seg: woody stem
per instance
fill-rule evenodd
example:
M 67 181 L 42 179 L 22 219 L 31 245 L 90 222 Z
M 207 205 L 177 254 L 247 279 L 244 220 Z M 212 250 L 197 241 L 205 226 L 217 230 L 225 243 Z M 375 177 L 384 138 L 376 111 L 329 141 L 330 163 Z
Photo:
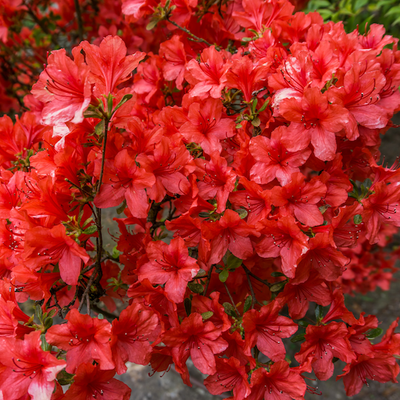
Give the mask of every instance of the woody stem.
M 239 312 L 233 299 L 228 288 L 228 287 L 225 282 L 223 283 L 228 295 L 231 302 L 238 316 L 241 316 L 240 312 Z
M 252 298 L 251 302 L 251 309 L 254 309 L 254 306 L 256 299 L 252 284 L 250 278 L 249 273 L 250 271 L 245 267 L 244 267 L 247 279 L 250 289 Z
M 260 282 L 269 287 L 270 287 L 273 285 L 268 282 L 260 278 L 251 272 L 248 268 L 243 265 L 242 266 L 246 273 L 247 274 L 249 275 Z
M 81 11 L 79 3 L 79 0 L 74 0 L 77 17 L 78 27 L 78 32 L 80 41 L 84 40 L 83 39 L 83 27 Z
M 203 296 L 207 296 L 206 295 L 210 282 L 212 271 L 214 267 L 214 265 L 211 265 L 211 266 L 208 273 L 207 277 L 207 281 L 206 286 L 203 293 Z

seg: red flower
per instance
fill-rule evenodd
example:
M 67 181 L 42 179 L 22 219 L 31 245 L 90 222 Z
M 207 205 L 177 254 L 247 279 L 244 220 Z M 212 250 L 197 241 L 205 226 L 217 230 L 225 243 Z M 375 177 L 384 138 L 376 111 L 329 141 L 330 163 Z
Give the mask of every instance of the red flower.
M 245 400 L 278 400 L 289 400 L 293 399 L 298 400 L 303 400 L 306 389 L 306 384 L 300 374 L 300 373 L 290 368 L 288 363 L 285 361 L 278 361 L 272 365 L 268 372 L 263 366 L 259 368 L 252 373 L 251 380 L 251 393 Z
M 220 330 L 216 330 L 213 322 L 203 322 L 201 314 L 193 313 L 190 316 L 184 319 L 179 327 L 173 328 L 166 332 L 162 340 L 166 345 L 172 348 L 172 355 L 178 372 L 183 373 L 186 368 L 185 363 L 190 355 L 194 364 L 203 374 L 212 375 L 216 373 L 216 365 L 215 356 L 225 350 L 228 346 L 227 342 L 220 337 Z
M 93 45 L 84 40 L 78 48 L 83 49 L 85 55 L 85 59 L 90 69 L 90 79 L 95 85 L 94 93 L 98 96 L 105 94 L 114 93 L 118 85 L 131 77 L 132 71 L 136 69 L 140 61 L 144 59 L 146 53 L 138 52 L 132 55 L 126 56 L 127 49 L 123 40 L 118 36 L 107 36 L 102 41 L 99 46 Z
M 128 207 L 134 217 L 141 218 L 145 218 L 150 207 L 145 189 L 153 186 L 155 182 L 155 178 L 153 174 L 137 166 L 135 159 L 131 157 L 127 149 L 124 149 L 116 155 L 114 161 L 115 169 L 112 173 L 106 170 L 104 182 L 99 193 L 96 197 L 94 203 L 98 208 L 107 208 L 116 206 L 120 204 L 125 197 Z
M 360 392 L 361 389 L 364 384 L 368 386 L 367 379 L 384 383 L 391 381 L 394 383 L 398 382 L 396 378 L 400 371 L 399 365 L 397 363 L 395 358 L 389 355 L 381 354 L 376 354 L 372 357 L 365 355 L 360 355 L 357 359 L 353 361 L 344 368 L 344 373 L 338 376 L 337 379 L 343 378 L 347 396 L 353 396 Z
M 298 261 L 301 255 L 307 252 L 308 248 L 308 240 L 307 236 L 303 234 L 296 224 L 293 216 L 284 216 L 277 221 L 271 220 L 264 220 L 256 225 L 258 232 L 262 234 L 261 239 L 255 247 L 257 254 L 264 258 L 274 258 L 280 256 L 282 261 L 282 270 L 285 275 L 290 278 L 294 278 Z
M 245 313 L 243 317 L 243 327 L 245 332 L 246 350 L 248 355 L 252 355 L 250 351 L 256 344 L 260 351 L 274 361 L 284 360 L 286 352 L 281 339 L 289 337 L 297 331 L 298 325 L 289 318 L 278 315 L 282 305 L 277 301 L 274 301 L 266 306 L 261 307 L 260 311 L 255 310 L 251 310 Z
M 226 59 L 230 56 L 225 50 L 217 51 L 214 46 L 212 46 L 203 50 L 199 62 L 193 59 L 187 64 L 186 69 L 187 69 L 186 80 L 194 86 L 189 93 L 190 97 L 194 97 L 197 96 L 203 99 L 210 97 L 217 99 L 221 98 L 221 92 L 226 85 L 227 79 L 227 71 L 229 70 L 231 63 Z
M 304 90 L 303 97 L 300 102 L 293 98 L 290 98 L 282 101 L 279 106 L 279 111 L 282 116 L 289 121 L 292 121 L 288 129 L 283 136 L 283 142 L 289 151 L 297 151 L 306 149 L 311 142 L 314 148 L 314 153 L 316 157 L 323 161 L 333 160 L 336 152 L 336 141 L 335 134 L 344 129 L 349 120 L 348 111 L 343 107 L 329 103 L 327 95 L 322 93 L 318 88 L 308 88 Z
M 284 187 L 274 187 L 272 190 L 271 201 L 274 206 L 279 206 L 279 215 L 294 215 L 303 224 L 310 226 L 323 225 L 324 219 L 317 205 L 323 198 L 326 192 L 326 187 L 318 178 L 314 178 L 309 182 L 305 183 L 305 177 L 302 173 L 298 172 L 292 174 L 291 179 Z
M 334 367 L 332 360 L 334 356 L 347 363 L 349 363 L 357 358 L 351 348 L 348 338 L 348 329 L 344 323 L 331 322 L 327 325 L 316 326 L 310 325 L 306 328 L 305 341 L 301 346 L 301 351 L 294 356 L 299 363 L 305 362 L 311 356 L 313 356 L 312 365 L 315 374 L 319 380 L 327 380 L 332 376 Z
M 256 231 L 244 221 L 240 217 L 234 210 L 227 209 L 219 221 L 204 222 L 202 225 L 202 234 L 204 238 L 210 241 L 211 249 L 211 256 L 207 263 L 214 264 L 219 262 L 225 254 L 228 249 L 237 257 L 243 259 L 247 259 L 253 255 L 253 247 L 249 235 L 258 235 Z
M 145 365 L 149 363 L 151 355 L 152 349 L 150 342 L 155 340 L 158 336 L 160 331 L 159 324 L 159 320 L 157 314 L 152 310 L 147 308 L 140 304 L 136 303 L 129 306 L 121 312 L 119 319 L 115 319 L 112 324 L 111 347 L 116 370 L 118 374 L 122 374 L 126 372 L 127 368 L 125 364 L 128 361 L 133 362 L 136 364 Z
M 63 350 L 67 351 L 67 366 L 66 371 L 70 373 L 74 373 L 80 364 L 94 360 L 100 365 L 100 369 L 114 369 L 114 364 L 112 358 L 110 343 L 111 333 L 111 324 L 106 320 L 102 320 L 85 315 L 80 314 L 77 309 L 73 309 L 66 315 L 67 324 L 53 326 L 47 331 L 46 340 L 51 344 Z
M 372 245 L 378 241 L 379 231 L 383 223 L 386 223 L 400 228 L 400 213 L 397 213 L 397 209 L 400 202 L 400 185 L 392 184 L 386 184 L 386 182 L 379 182 L 373 186 L 373 193 L 366 199 L 362 201 L 364 211 L 362 215 L 366 228 L 366 236 Z
M 196 159 L 195 161 L 197 168 L 195 172 L 200 181 L 198 182 L 199 196 L 206 200 L 213 199 L 215 196 L 217 200 L 217 212 L 220 213 L 225 210 L 229 194 L 235 188 L 236 175 L 232 168 L 228 167 L 228 164 L 225 158 L 221 157 L 216 153 L 215 153 L 210 156 L 211 161 L 207 161 L 200 159 Z
M 49 400 L 54 390 L 56 376 L 66 365 L 65 361 L 59 360 L 50 353 L 42 350 L 41 345 L 40 331 L 36 331 L 24 336 L 24 340 L 12 338 L 4 338 L 0 339 L 1 360 L 2 368 L 0 375 L 0 394 L 1 398 L 12 400 L 16 400 L 28 393 L 32 398 L 32 400 Z
M 247 397 L 251 392 L 249 383 L 247 381 L 248 377 L 245 367 L 240 365 L 240 361 L 232 357 L 228 359 L 223 359 L 217 358 L 216 363 L 217 372 L 205 379 L 204 384 L 210 393 L 214 395 L 222 394 L 224 392 L 233 390 L 233 399 L 237 400 L 241 400 Z
M 216 152 L 220 153 L 222 149 L 221 141 L 235 135 L 235 124 L 234 120 L 227 118 L 222 118 L 222 110 L 223 106 L 220 100 L 209 98 L 203 103 L 194 102 L 189 106 L 188 121 L 179 129 L 185 139 L 189 142 L 194 142 L 200 144 L 205 153 L 210 154 Z
M 182 238 L 172 239 L 169 245 L 161 241 L 154 242 L 150 242 L 146 249 L 149 262 L 139 267 L 137 273 L 140 281 L 147 279 L 154 284 L 165 284 L 165 290 L 171 300 L 178 303 L 183 301 L 188 281 L 193 279 L 199 270 L 196 260 L 188 256 L 188 251 Z
M 184 79 L 186 60 L 186 54 L 183 43 L 180 40 L 179 36 L 175 35 L 170 39 L 160 44 L 159 55 L 164 59 L 162 67 L 164 78 L 169 81 L 175 80 L 176 85 L 178 89 L 182 90 L 183 86 L 182 85 Z
M 69 121 L 76 123 L 82 122 L 84 118 L 83 113 L 89 105 L 91 101 L 91 87 L 88 80 L 89 68 L 84 62 L 84 57 L 81 53 L 79 47 L 75 47 L 72 51 L 74 61 L 67 57 L 65 49 L 53 50 L 47 60 L 48 64 L 46 68 L 41 74 L 38 82 L 32 87 L 32 94 L 39 100 L 45 104 L 42 114 L 43 121 L 47 125 L 61 125 Z
M 115 370 L 105 371 L 101 370 L 98 365 L 93 365 L 90 363 L 84 363 L 82 362 L 76 371 L 74 381 L 67 391 L 62 399 L 65 400 L 93 400 L 93 398 L 97 399 L 118 400 L 130 400 L 131 389 L 124 383 L 114 378 Z
M 311 153 L 311 149 L 305 148 L 295 152 L 289 152 L 282 142 L 282 137 L 288 129 L 284 125 L 272 131 L 271 140 L 264 136 L 258 136 L 251 139 L 249 147 L 250 152 L 256 161 L 256 164 L 250 169 L 250 176 L 253 181 L 260 184 L 266 184 L 272 181 L 276 178 L 282 186 L 289 183 L 292 173 L 299 171 L 299 167 L 305 164 Z
M 160 143 L 155 146 L 153 155 L 148 156 L 144 154 L 140 154 L 135 160 L 145 169 L 152 172 L 156 178 L 155 184 L 147 190 L 151 199 L 160 202 L 169 191 L 172 195 L 176 193 L 182 195 L 187 194 L 190 189 L 190 184 L 186 175 L 194 170 L 194 166 L 190 165 L 191 157 L 185 146 L 181 144 L 175 147 L 167 137 L 163 137 Z
M 60 274 L 65 283 L 72 285 L 78 284 L 78 279 L 81 269 L 82 262 L 85 264 L 91 259 L 84 249 L 77 244 L 71 237 L 67 236 L 63 225 L 55 225 L 52 229 L 41 227 L 37 227 L 30 229 L 26 232 L 24 246 L 24 262 L 27 267 L 34 269 L 38 269 L 42 266 L 53 263 L 59 263 Z

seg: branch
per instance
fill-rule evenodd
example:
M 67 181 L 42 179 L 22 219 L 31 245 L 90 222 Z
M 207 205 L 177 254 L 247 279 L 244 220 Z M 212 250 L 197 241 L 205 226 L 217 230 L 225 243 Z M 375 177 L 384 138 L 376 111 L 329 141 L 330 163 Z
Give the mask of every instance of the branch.
M 242 265 L 242 266 L 246 273 L 247 274 L 251 276 L 255 279 L 262 283 L 270 288 L 272 285 L 272 284 L 260 278 L 251 272 L 246 266 Z
M 238 316 L 241 316 L 240 312 L 239 312 L 233 299 L 227 286 L 225 282 L 223 283 L 228 295 L 233 306 Z
M 79 3 L 79 0 L 74 0 L 77 17 L 78 28 L 78 32 L 80 41 L 84 40 L 83 39 L 83 27 L 81 11 Z
M 206 286 L 203 292 L 203 296 L 207 296 L 206 295 L 209 285 L 211 277 L 212 271 L 214 267 L 214 265 L 211 265 L 210 269 L 207 276 L 207 281 Z

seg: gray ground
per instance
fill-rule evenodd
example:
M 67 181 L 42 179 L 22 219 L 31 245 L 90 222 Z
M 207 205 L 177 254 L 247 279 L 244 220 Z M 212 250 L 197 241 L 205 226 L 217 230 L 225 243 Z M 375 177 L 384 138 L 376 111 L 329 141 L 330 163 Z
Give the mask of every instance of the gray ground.
M 130 365 L 128 372 L 120 378 L 132 388 L 131 400 L 208 400 L 217 399 L 223 397 L 210 395 L 202 386 L 202 377 L 195 368 L 190 368 L 193 373 L 193 388 L 189 388 L 183 384 L 179 375 L 172 370 L 161 378 L 158 373 L 152 377 L 148 376 L 150 368 L 136 365 Z M 365 296 L 358 296 L 347 299 L 348 308 L 358 316 L 361 310 L 369 314 L 377 315 L 379 320 L 382 321 L 381 327 L 385 330 L 396 317 L 400 315 L 400 274 L 397 272 L 396 280 L 392 283 L 390 291 L 384 292 L 380 290 Z M 381 384 L 372 381 L 369 387 L 364 386 L 361 392 L 351 399 L 358 400 L 400 400 L 400 385 L 391 383 Z M 321 396 L 306 394 L 306 400 L 318 399 L 335 400 L 345 399 L 346 397 L 342 381 L 337 382 L 333 378 L 325 382 L 315 382 L 309 381 L 308 384 L 318 387 L 322 394 Z M 400 128 L 392 128 L 383 137 L 381 151 L 386 157 L 386 161 L 391 165 L 400 153 Z M 338 362 L 336 368 L 337 375 L 341 372 L 343 365 Z M 400 115 L 398 115 L 395 122 L 400 123 Z

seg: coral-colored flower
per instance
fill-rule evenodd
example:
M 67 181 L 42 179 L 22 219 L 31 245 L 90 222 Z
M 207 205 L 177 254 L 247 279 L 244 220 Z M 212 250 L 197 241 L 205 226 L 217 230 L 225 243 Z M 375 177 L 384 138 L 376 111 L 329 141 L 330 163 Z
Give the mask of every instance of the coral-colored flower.
M 150 261 L 139 267 L 137 273 L 140 280 L 147 279 L 154 284 L 165 284 L 165 290 L 171 300 L 178 303 L 182 302 L 185 294 L 187 283 L 192 280 L 200 269 L 195 259 L 188 256 L 188 251 L 182 238 L 172 239 L 169 245 L 161 241 L 153 242 L 149 243 L 146 252 Z
M 23 340 L 12 338 L 0 338 L 0 348 L 2 355 L 1 359 L 2 369 L 0 375 L 0 394 L 3 399 L 17 400 L 28 393 L 33 400 L 50 400 L 52 394 L 55 387 L 55 380 L 57 375 L 66 365 L 65 361 L 59 360 L 50 353 L 42 350 L 41 345 L 41 331 L 35 331 L 25 336 Z
M 110 344 L 111 334 L 111 324 L 106 320 L 101 320 L 97 318 L 92 318 L 88 315 L 83 315 L 79 313 L 77 309 L 73 309 L 66 315 L 67 324 L 53 326 L 46 332 L 46 340 L 51 344 L 63 350 L 67 351 L 67 372 L 74 373 L 80 364 L 94 360 L 100 365 L 100 369 L 107 370 L 115 367 L 112 357 Z

